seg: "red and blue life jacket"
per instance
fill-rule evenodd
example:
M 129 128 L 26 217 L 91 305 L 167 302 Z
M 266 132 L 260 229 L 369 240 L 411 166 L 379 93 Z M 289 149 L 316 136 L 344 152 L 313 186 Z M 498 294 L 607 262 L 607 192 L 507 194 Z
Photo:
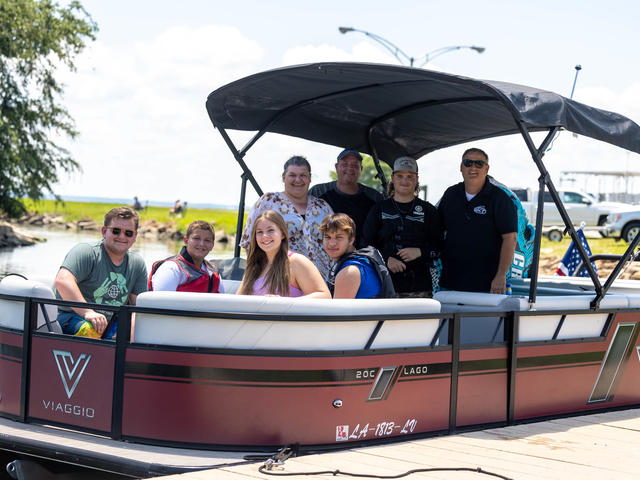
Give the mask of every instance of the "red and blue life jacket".
M 211 275 L 196 266 L 191 257 L 184 246 L 183 246 L 179 254 L 153 263 L 148 280 L 148 287 L 149 291 L 153 291 L 152 282 L 152 277 L 160 266 L 167 261 L 173 261 L 187 276 L 187 281 L 177 287 L 176 291 L 189 292 L 212 293 L 219 293 L 220 279 L 219 271 L 216 265 L 205 260 L 203 262 L 203 268 L 213 272 Z

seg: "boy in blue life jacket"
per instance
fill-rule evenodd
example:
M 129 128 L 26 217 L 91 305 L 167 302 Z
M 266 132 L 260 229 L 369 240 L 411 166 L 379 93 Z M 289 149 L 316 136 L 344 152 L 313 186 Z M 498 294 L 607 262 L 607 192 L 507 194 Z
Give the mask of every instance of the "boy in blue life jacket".
M 356 235 L 356 228 L 355 223 L 347 214 L 339 213 L 326 216 L 319 229 L 323 235 L 323 247 L 331 259 L 335 262 L 332 268 L 327 282 L 333 298 L 395 298 L 395 291 L 388 270 L 380 253 L 375 247 L 370 246 L 356 250 L 354 243 Z

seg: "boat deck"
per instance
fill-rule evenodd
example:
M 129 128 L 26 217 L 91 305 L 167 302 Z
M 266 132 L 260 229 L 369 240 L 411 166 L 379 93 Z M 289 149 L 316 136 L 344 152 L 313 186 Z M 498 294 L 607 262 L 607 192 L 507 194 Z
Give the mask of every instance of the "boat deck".
M 378 475 L 397 475 L 409 470 L 427 468 L 477 468 L 509 478 L 521 480 L 559 479 L 602 480 L 640 479 L 640 467 L 637 461 L 637 453 L 640 449 L 640 409 L 631 409 L 485 430 L 413 441 L 291 458 L 280 468 L 274 468 L 273 472 L 291 474 L 295 472 L 334 471 Z M 202 471 L 164 477 L 178 480 L 238 480 L 242 478 L 274 478 L 260 473 L 256 464 L 224 466 L 215 470 Z M 443 471 L 413 474 L 405 478 L 422 478 L 447 480 L 497 478 L 468 471 Z M 337 478 L 328 473 L 311 477 L 304 475 L 287 476 L 288 479 Z M 354 478 L 339 475 L 338 478 Z
M 0 418 L 0 449 L 21 452 L 37 457 L 56 458 L 60 461 L 98 468 L 117 473 L 147 477 L 151 474 L 157 476 L 167 475 L 178 472 L 225 467 L 246 463 L 244 457 L 248 452 L 227 452 L 172 448 L 117 441 L 99 436 L 46 426 L 23 424 Z

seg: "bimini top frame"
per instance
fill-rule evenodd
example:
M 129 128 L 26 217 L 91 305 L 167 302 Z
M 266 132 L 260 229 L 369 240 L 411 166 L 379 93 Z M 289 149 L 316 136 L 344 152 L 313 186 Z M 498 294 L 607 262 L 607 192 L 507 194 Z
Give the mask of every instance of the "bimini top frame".
M 242 188 L 238 220 L 238 233 L 242 230 L 246 184 L 249 180 L 259 195 L 262 191 L 242 158 L 265 132 L 273 132 L 372 154 L 381 182 L 386 183 L 379 161 L 390 164 L 401 154 L 417 158 L 439 149 L 476 140 L 517 133 L 521 134 L 539 171 L 539 204 L 542 204 L 545 188 L 549 190 L 570 235 L 576 244 L 597 293 L 591 307 L 597 309 L 602 298 L 640 240 L 636 237 L 603 287 L 590 263 L 542 159 L 543 155 L 557 132 L 564 129 L 640 153 L 640 126 L 624 116 L 591 107 L 547 91 L 503 82 L 479 80 L 427 70 L 388 65 L 353 63 L 319 63 L 277 69 L 256 74 L 225 85 L 209 95 L 206 106 L 211 122 L 220 132 L 242 169 Z M 536 231 L 529 301 L 535 302 L 543 212 L 541 208 L 537 210 Z M 243 148 L 238 149 L 228 136 L 226 129 L 253 131 L 257 132 Z M 536 146 L 530 134 L 537 131 L 548 132 L 541 144 Z M 237 239 L 236 256 L 240 253 Z

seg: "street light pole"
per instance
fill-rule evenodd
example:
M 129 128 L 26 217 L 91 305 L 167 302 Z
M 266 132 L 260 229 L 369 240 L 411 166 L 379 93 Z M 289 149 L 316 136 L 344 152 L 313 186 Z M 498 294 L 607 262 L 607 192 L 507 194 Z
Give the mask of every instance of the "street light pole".
M 351 27 L 344 27 L 342 26 L 338 28 L 340 33 L 345 34 L 349 32 L 358 32 L 363 34 L 375 41 L 384 47 L 403 65 L 404 61 L 408 61 L 410 67 L 413 67 L 416 61 L 416 58 L 410 56 L 397 46 L 385 38 L 373 33 Z M 473 45 L 471 46 L 451 46 L 438 48 L 425 54 L 424 56 L 417 59 L 419 61 L 424 60 L 418 67 L 422 67 L 434 58 L 451 51 L 463 49 L 470 49 L 475 51 L 480 54 L 487 50 L 483 47 Z

